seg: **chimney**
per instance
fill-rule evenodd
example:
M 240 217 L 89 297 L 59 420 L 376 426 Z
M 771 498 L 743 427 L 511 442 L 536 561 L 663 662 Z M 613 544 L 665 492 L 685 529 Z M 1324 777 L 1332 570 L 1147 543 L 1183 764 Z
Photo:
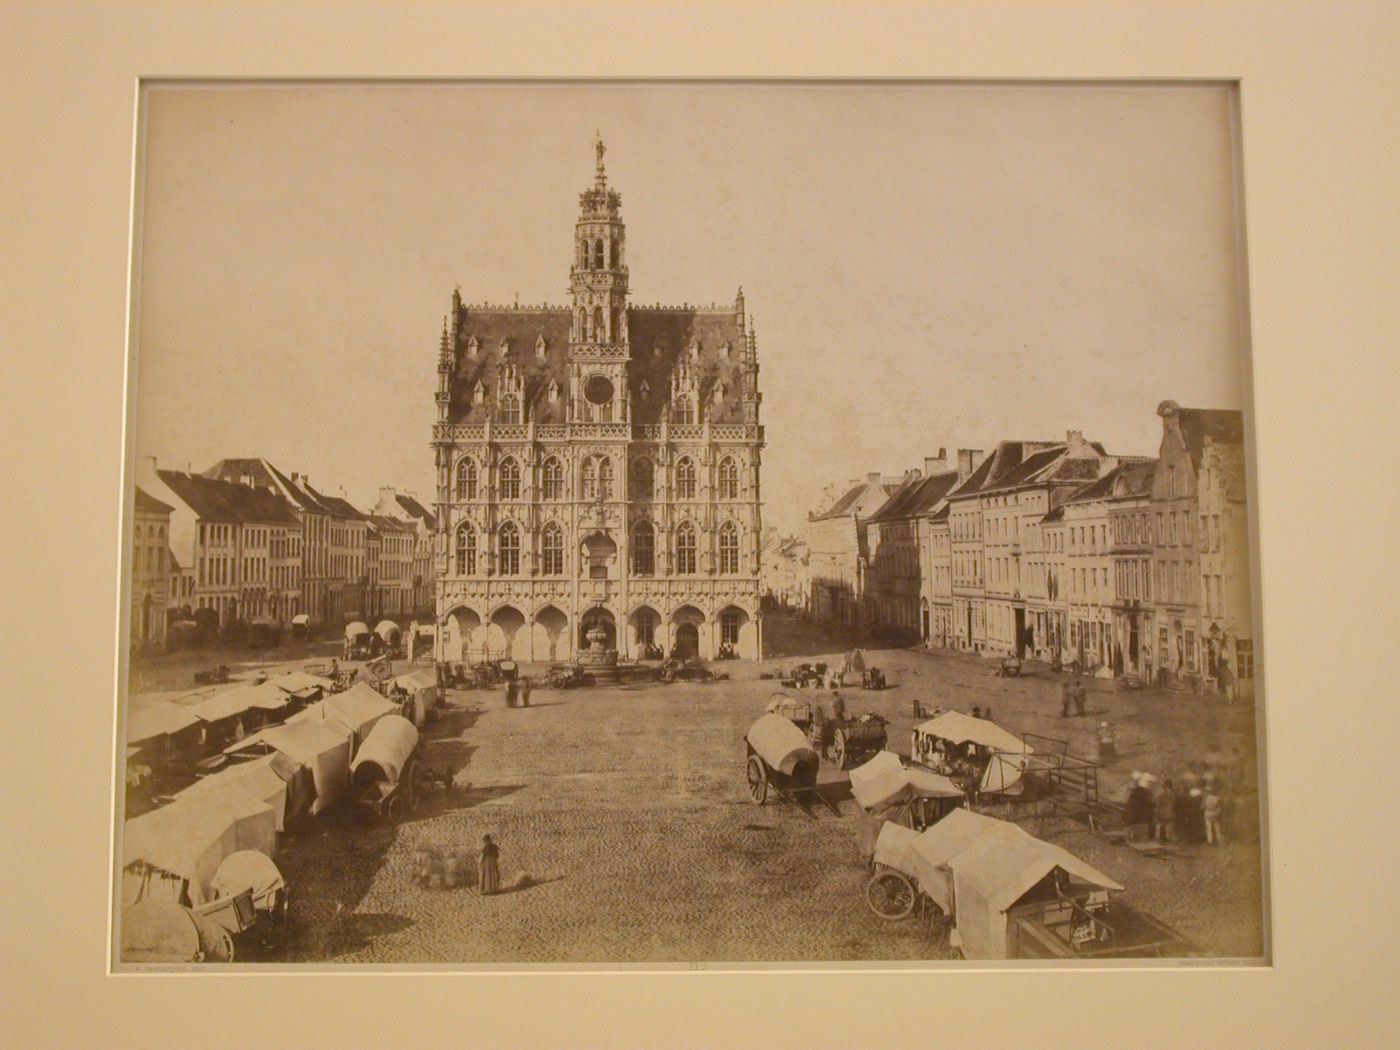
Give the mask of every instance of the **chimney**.
M 923 471 L 924 477 L 929 477 L 948 471 L 948 464 L 946 448 L 940 448 L 936 457 L 925 457 Z
M 984 454 L 982 450 L 959 448 L 957 454 L 957 470 L 959 481 L 964 480 L 977 470 L 984 460 Z
M 142 456 L 137 458 L 136 471 L 136 484 L 148 488 L 160 485 L 157 473 L 157 458 L 153 456 Z
M 1084 439 L 1082 431 L 1078 430 L 1068 430 L 1066 434 L 1067 453 L 1070 457 L 1081 456 L 1086 452 L 1087 444 Z

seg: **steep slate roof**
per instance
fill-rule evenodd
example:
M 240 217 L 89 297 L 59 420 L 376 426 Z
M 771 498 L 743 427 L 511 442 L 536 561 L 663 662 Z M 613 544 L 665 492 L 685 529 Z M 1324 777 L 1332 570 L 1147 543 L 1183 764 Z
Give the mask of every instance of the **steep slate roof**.
M 245 477 L 277 490 L 295 506 L 315 514 L 334 515 L 332 511 L 321 503 L 300 483 L 292 480 L 264 458 L 226 458 L 220 460 L 202 473 L 204 477 L 239 483 Z
M 318 492 L 309 485 L 305 485 L 306 489 L 323 508 L 325 513 L 352 520 L 365 520 L 367 516 L 355 508 L 344 499 L 339 497 L 328 496 Z
M 842 495 L 830 509 L 822 514 L 813 516 L 811 520 L 825 520 L 849 515 L 853 506 L 866 491 L 869 487 L 869 482 L 861 482 Z M 887 497 L 893 494 L 899 485 L 882 483 L 881 486 Z
M 149 495 L 138 486 L 135 489 L 135 498 L 134 509 L 138 512 L 160 514 L 172 513 L 174 508 Z
M 1176 412 L 1182 435 L 1196 471 L 1200 471 L 1202 450 L 1208 436 L 1214 444 L 1243 445 L 1243 412 L 1233 410 L 1177 408 Z
M 242 522 L 264 524 L 296 524 L 297 520 L 290 505 L 279 494 L 266 490 L 182 472 L 159 470 L 158 477 L 202 519 L 221 522 Z
M 498 367 L 503 359 L 502 340 L 508 341 L 511 356 L 521 370 L 525 391 L 526 419 L 541 423 L 564 422 L 569 397 L 571 313 L 568 307 L 463 306 L 458 314 L 449 417 L 452 422 L 479 422 L 486 419 L 496 402 Z M 672 376 L 678 361 L 687 356 L 692 339 L 700 345 L 697 358 L 692 362 L 703 407 L 701 418 L 719 423 L 743 421 L 745 336 L 733 307 L 628 307 L 627 324 L 631 358 L 628 371 L 633 422 L 641 424 L 660 422 L 668 402 Z M 711 391 L 719 380 L 725 384 L 725 400 L 718 406 L 711 399 Z M 551 403 L 547 393 L 551 379 L 558 385 L 559 399 Z M 481 384 L 486 391 L 482 405 L 473 403 L 474 389 Z M 478 343 L 475 357 L 466 352 L 473 336 Z M 538 338 L 545 339 L 544 357 L 536 355 Z M 648 385 L 647 397 L 640 396 L 643 380 Z M 731 348 L 727 360 L 722 351 L 726 343 Z
M 1001 487 L 1003 481 L 1025 461 L 1040 454 L 1042 450 L 1063 452 L 1066 446 L 1063 442 L 1002 441 L 962 485 L 948 495 L 950 499 L 973 495 Z M 1045 462 L 1053 462 L 1053 457 L 1049 457 Z
M 411 523 L 389 516 L 374 514 L 367 514 L 366 519 L 378 528 L 384 530 L 402 532 L 414 532 L 414 527 Z
M 411 496 L 404 494 L 396 494 L 395 498 L 397 503 L 412 517 L 422 521 L 432 530 L 436 527 L 434 515 L 415 499 Z
M 899 487 L 886 503 L 867 520 L 877 522 L 911 517 L 934 507 L 946 497 L 958 484 L 958 473 L 953 471 L 912 479 Z

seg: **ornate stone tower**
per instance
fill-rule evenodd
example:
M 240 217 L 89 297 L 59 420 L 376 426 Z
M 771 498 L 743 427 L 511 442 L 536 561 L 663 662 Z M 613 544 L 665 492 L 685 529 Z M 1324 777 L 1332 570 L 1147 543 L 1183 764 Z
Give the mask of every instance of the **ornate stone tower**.
M 570 343 L 571 383 L 570 422 L 630 422 L 627 374 L 629 351 L 627 312 L 628 274 L 625 259 L 625 227 L 620 215 L 621 194 L 608 189 L 604 163 L 605 147 L 600 137 L 595 140 L 596 166 L 594 186 L 580 195 L 580 212 L 575 231 L 575 258 L 570 274 L 573 320 Z

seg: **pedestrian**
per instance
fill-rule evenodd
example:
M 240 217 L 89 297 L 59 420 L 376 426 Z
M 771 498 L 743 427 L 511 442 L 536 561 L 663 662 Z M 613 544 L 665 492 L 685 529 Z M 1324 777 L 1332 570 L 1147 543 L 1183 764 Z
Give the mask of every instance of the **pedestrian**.
M 1061 716 L 1065 718 L 1069 718 L 1074 698 L 1074 683 L 1072 678 L 1067 678 L 1062 682 L 1061 693 Z
M 505 683 L 504 690 L 506 705 L 512 708 L 516 706 L 516 700 L 517 690 L 516 681 L 512 678 L 508 678 Z
M 1223 845 L 1220 827 L 1220 819 L 1223 806 L 1221 797 L 1213 787 L 1205 792 L 1202 802 L 1202 809 L 1204 822 L 1205 840 L 1208 845 Z
M 845 721 L 846 709 L 844 701 L 839 692 L 833 695 L 832 710 L 832 717 L 835 722 L 841 722 Z
M 1085 715 L 1085 711 L 1087 688 L 1082 678 L 1077 677 L 1074 681 L 1074 700 L 1076 715 L 1081 717 Z
M 1218 664 L 1216 674 L 1218 688 L 1228 705 L 1233 705 L 1234 699 L 1232 675 L 1227 661 L 1222 657 Z
M 526 707 L 530 706 L 531 679 L 526 677 L 521 680 L 519 694 L 522 707 Z
M 1203 791 L 1198 787 L 1193 787 L 1178 796 L 1178 825 L 1183 841 L 1193 844 L 1199 844 L 1205 841 L 1203 805 Z
M 989 707 L 984 711 L 983 717 L 988 721 L 993 721 L 992 709 Z
M 484 895 L 495 894 L 500 888 L 499 863 L 499 849 L 489 834 L 483 836 L 483 844 L 480 852 L 479 869 L 479 892 Z
M 1125 806 L 1124 818 L 1129 841 L 1142 841 L 1151 837 L 1154 809 L 1153 799 L 1147 784 L 1142 778 L 1142 774 L 1134 771 L 1131 788 L 1128 793 Z
M 1158 842 L 1164 844 L 1177 838 L 1176 826 L 1177 800 L 1171 779 L 1169 779 L 1164 781 L 1163 786 L 1154 799 L 1155 823 L 1155 834 Z
M 1098 755 L 1100 764 L 1108 764 L 1117 760 L 1115 737 L 1108 722 L 1100 721 L 1098 728 Z
M 972 709 L 971 716 L 976 719 L 982 718 L 981 710 L 979 706 L 974 705 Z

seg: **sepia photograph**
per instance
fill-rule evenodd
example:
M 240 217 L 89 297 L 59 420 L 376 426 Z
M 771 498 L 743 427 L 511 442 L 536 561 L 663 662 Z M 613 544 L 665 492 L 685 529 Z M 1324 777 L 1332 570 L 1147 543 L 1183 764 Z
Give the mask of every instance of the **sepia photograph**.
M 1238 85 L 1222 81 L 151 81 L 137 96 L 113 827 L 111 965 L 115 972 L 659 966 L 1143 967 L 1182 962 L 1265 967 L 1271 954 L 1264 656 L 1259 610 L 1254 418 Z

